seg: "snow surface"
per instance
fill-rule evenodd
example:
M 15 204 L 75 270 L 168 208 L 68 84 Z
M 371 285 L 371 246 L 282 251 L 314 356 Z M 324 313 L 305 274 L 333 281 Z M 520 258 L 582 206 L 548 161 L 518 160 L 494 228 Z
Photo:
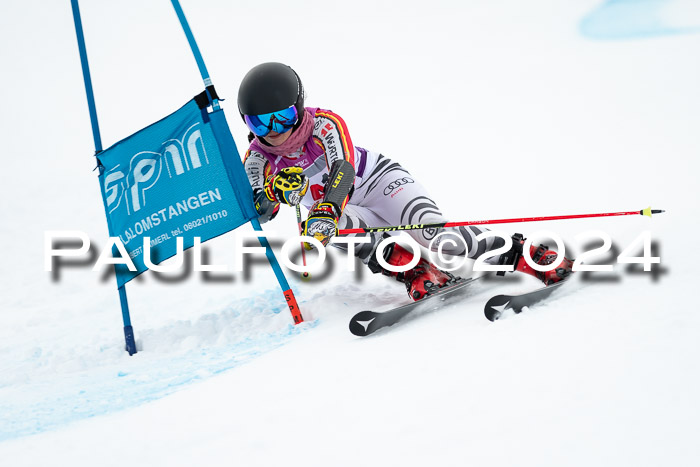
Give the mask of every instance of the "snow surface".
M 386 309 L 409 300 L 400 284 L 364 271 L 344 272 L 342 256 L 334 254 L 336 268 L 308 283 L 288 273 L 307 323 L 293 327 L 271 271 L 258 260 L 247 274 L 217 274 L 215 282 L 195 274 L 145 275 L 127 286 L 139 353 L 131 357 L 123 350 L 122 322 L 113 277 L 83 264 L 52 274 L 43 270 L 45 230 L 84 230 L 98 247 L 106 245 L 107 229 L 94 167 L 92 139 L 69 2 L 30 1 L 0 5 L 0 126 L 5 150 L 0 173 L 0 229 L 4 262 L 0 284 L 0 465 L 216 465 L 475 465 L 688 466 L 700 464 L 700 311 L 693 294 L 698 283 L 696 234 L 700 146 L 700 34 L 700 18 L 696 1 L 657 1 L 341 2 L 182 2 L 226 111 L 239 149 L 245 148 L 245 128 L 236 116 L 235 101 L 239 80 L 254 64 L 274 60 L 291 64 L 305 81 L 309 104 L 332 109 L 346 118 L 355 143 L 395 158 L 420 178 L 450 219 L 462 220 L 635 210 L 651 205 L 668 211 L 654 218 L 627 217 L 502 226 L 501 230 L 531 234 L 544 227 L 562 236 L 574 255 L 582 251 L 574 236 L 593 228 L 609 233 L 618 253 L 645 229 L 651 231 L 662 265 L 648 274 L 617 265 L 616 272 L 579 277 L 561 294 L 519 316 L 490 323 L 483 318 L 482 304 L 495 293 L 530 289 L 537 281 L 514 277 L 484 286 L 460 304 L 417 316 L 376 336 L 355 339 L 346 328 L 351 315 L 364 309 Z M 202 89 L 200 78 L 169 1 L 81 2 L 82 13 L 104 147 L 168 114 Z M 233 233 L 206 243 L 212 261 L 232 268 Z M 265 229 L 295 235 L 294 214 L 288 210 Z

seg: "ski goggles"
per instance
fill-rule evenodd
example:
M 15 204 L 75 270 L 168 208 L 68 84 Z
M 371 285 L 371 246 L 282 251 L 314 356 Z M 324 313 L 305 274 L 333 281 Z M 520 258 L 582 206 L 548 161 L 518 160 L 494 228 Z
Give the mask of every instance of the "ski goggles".
M 298 115 L 296 107 L 293 105 L 285 109 L 270 113 L 252 116 L 248 115 L 244 115 L 244 119 L 251 132 L 260 137 L 264 137 L 272 131 L 279 133 L 284 133 L 293 128 L 297 121 Z

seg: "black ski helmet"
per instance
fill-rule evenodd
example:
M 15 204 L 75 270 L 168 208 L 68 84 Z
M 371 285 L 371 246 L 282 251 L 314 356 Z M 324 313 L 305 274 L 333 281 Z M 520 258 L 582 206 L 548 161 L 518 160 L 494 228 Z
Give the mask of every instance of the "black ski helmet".
M 285 109 L 293 105 L 296 107 L 299 118 L 295 126 L 300 125 L 304 112 L 304 94 L 302 82 L 294 70 L 290 67 L 281 63 L 273 62 L 268 62 L 256 66 L 247 73 L 240 84 L 238 96 L 238 108 L 242 118 L 246 115 L 257 115 L 269 113 Z

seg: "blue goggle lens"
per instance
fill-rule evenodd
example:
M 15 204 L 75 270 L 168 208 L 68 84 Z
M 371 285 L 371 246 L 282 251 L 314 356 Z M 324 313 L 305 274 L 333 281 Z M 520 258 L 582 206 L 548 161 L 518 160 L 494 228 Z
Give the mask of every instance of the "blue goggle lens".
M 272 131 L 279 133 L 284 133 L 290 130 L 297 123 L 298 115 L 296 107 L 294 105 L 285 109 L 270 113 L 252 116 L 244 115 L 244 119 L 249 129 L 256 135 L 262 137 L 267 135 Z

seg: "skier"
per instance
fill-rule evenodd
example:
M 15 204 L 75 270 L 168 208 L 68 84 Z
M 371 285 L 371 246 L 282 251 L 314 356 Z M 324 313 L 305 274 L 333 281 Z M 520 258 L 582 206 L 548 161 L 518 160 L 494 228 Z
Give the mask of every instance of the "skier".
M 344 120 L 332 111 L 304 106 L 304 88 L 298 74 L 287 65 L 273 62 L 258 65 L 248 72 L 240 85 L 238 97 L 239 111 L 249 130 L 250 146 L 245 156 L 244 166 L 253 190 L 255 204 L 262 224 L 275 217 L 281 204 L 293 206 L 300 204 L 310 210 L 303 225 L 303 234 L 313 237 L 326 246 L 339 229 L 406 224 L 439 223 L 446 220 L 423 186 L 400 164 L 380 154 L 354 145 Z M 422 258 L 414 268 L 402 273 L 391 272 L 380 265 L 373 253 L 383 234 L 370 233 L 370 243 L 356 247 L 356 255 L 374 272 L 392 276 L 405 284 L 410 297 L 417 300 L 458 279 Z M 491 237 L 479 241 L 475 238 L 487 229 L 475 226 L 444 229 L 406 230 L 408 234 L 426 249 L 434 238 L 443 231 L 450 231 L 462 238 L 465 242 L 445 242 L 442 252 L 452 255 L 464 255 L 472 259 L 505 244 L 503 238 Z M 554 271 L 538 272 L 529 267 L 522 256 L 523 237 L 516 233 L 511 251 L 490 259 L 498 264 L 515 265 L 515 269 L 539 278 L 546 284 L 560 281 L 570 273 L 572 262 L 566 258 Z M 412 260 L 414 255 L 395 242 L 384 249 L 384 260 L 392 266 L 404 266 Z M 558 254 L 542 244 L 538 247 L 532 245 L 530 253 L 535 263 L 542 265 L 551 264 Z M 437 250 L 439 237 L 432 246 Z

